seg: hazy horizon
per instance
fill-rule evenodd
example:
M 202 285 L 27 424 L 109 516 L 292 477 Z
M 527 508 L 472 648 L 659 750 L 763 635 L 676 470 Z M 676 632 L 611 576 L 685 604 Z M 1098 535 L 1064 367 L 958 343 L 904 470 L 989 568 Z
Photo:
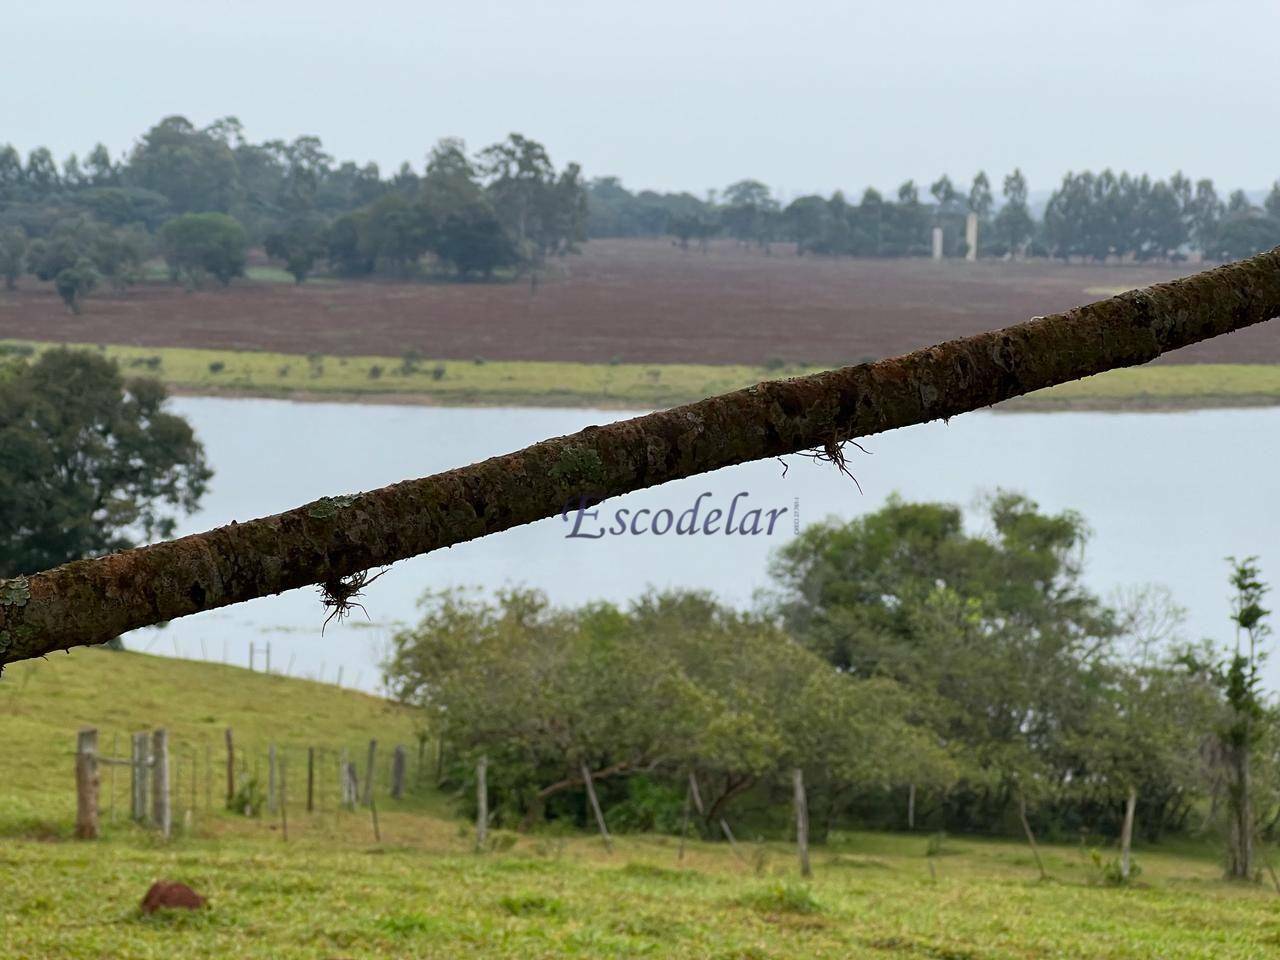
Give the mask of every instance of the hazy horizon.
M 919 0 L 878 9 L 825 2 L 794 3 L 784 12 L 754 0 L 734 4 L 655 1 L 640 11 L 574 0 L 548 0 L 536 10 L 483 0 L 460 10 L 380 0 L 358 8 L 292 0 L 268 5 L 231 0 L 218 10 L 130 0 L 106 7 L 72 0 L 54 10 L 25 6 L 12 10 L 0 137 L 24 151 L 48 145 L 59 160 L 103 142 L 118 156 L 158 119 L 176 112 L 201 125 L 223 115 L 236 115 L 253 141 L 315 133 L 338 159 L 375 160 L 386 174 L 406 160 L 420 170 L 426 150 L 441 136 L 459 136 L 477 148 L 518 130 L 547 144 L 557 165 L 577 160 L 589 177 L 616 175 L 631 188 L 702 192 L 748 176 L 787 196 L 875 187 L 885 190 L 910 177 L 925 185 L 944 172 L 963 183 L 983 168 L 994 182 L 1018 165 L 1036 193 L 1050 191 L 1068 170 L 1114 168 L 1165 176 L 1178 169 L 1231 189 L 1263 190 L 1279 176 L 1280 105 L 1274 95 L 1274 38 L 1280 30 L 1280 6 L 1243 0 L 1219 4 L 1211 18 L 1190 2 L 1082 3 L 1049 12 L 999 0 L 976 0 L 965 8 Z M 78 66 L 51 74 L 55 60 Z

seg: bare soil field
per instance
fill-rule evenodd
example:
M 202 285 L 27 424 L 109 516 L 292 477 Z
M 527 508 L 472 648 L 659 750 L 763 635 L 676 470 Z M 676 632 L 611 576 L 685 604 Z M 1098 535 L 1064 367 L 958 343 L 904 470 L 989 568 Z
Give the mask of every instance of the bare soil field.
M 69 316 L 50 287 L 27 278 L 16 293 L 0 293 L 0 337 L 130 345 L 269 350 L 296 353 L 401 355 L 411 349 L 431 358 L 772 365 L 776 361 L 830 366 L 894 355 L 950 338 L 1014 323 L 1199 269 L 1184 265 L 1120 265 L 801 258 L 777 246 L 771 255 L 720 241 L 705 253 L 654 240 L 594 240 L 578 255 L 555 261 L 535 288 L 527 281 L 484 284 L 316 280 L 299 287 L 280 282 L 240 281 L 227 289 L 190 292 L 159 281 L 89 299 L 82 317 Z M 1280 363 L 1280 327 L 1267 325 L 1181 351 L 1168 362 Z

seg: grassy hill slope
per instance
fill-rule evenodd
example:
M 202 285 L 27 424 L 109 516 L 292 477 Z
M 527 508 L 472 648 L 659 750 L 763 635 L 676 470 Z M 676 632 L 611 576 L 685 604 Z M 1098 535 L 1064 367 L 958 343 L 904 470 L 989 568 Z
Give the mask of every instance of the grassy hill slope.
M 501 850 L 477 855 L 469 827 L 451 815 L 452 799 L 427 788 L 397 804 L 378 793 L 379 842 L 368 810 L 338 810 L 332 771 L 343 745 L 362 761 L 366 741 L 413 744 L 413 716 L 375 698 L 314 683 L 248 673 L 244 669 L 95 650 L 9 667 L 0 691 L 0 957 L 112 958 L 537 957 L 892 958 L 1185 957 L 1262 957 L 1280 947 L 1280 919 L 1275 894 L 1260 885 L 1225 885 L 1211 850 L 1201 847 L 1140 849 L 1141 882 L 1124 890 L 1101 886 L 1088 847 L 1045 845 L 1050 881 L 1039 881 L 1027 847 L 1007 841 L 948 839 L 930 857 L 928 837 L 847 832 L 815 851 L 813 880 L 800 882 L 789 846 L 743 839 L 741 860 L 719 844 L 692 843 L 680 860 L 675 837 L 620 837 L 612 855 L 588 834 L 499 835 Z M 126 771 L 117 773 L 115 823 L 110 823 L 103 775 L 105 838 L 94 843 L 69 840 L 74 808 L 72 753 L 76 728 L 94 723 L 108 748 L 114 733 L 124 751 L 129 732 L 161 723 L 171 729 L 178 757 L 193 746 L 198 787 L 188 826 L 183 789 L 175 790 L 175 817 L 183 827 L 168 844 L 127 822 Z M 249 819 L 221 811 L 222 730 L 230 724 L 248 755 L 274 740 L 289 763 L 288 839 L 280 817 Z M 210 898 L 209 908 L 196 914 L 140 916 L 136 906 L 147 886 L 159 877 L 187 882 Z M 309 744 L 326 748 L 319 810 L 305 812 L 299 774 Z M 212 803 L 205 808 L 204 745 L 211 747 Z

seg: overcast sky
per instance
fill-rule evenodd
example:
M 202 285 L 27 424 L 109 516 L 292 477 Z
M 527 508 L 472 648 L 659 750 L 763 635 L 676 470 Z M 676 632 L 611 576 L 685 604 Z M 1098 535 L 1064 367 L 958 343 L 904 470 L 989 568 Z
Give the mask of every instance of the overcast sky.
M 1020 164 L 1035 190 L 1049 189 L 1067 169 L 1114 167 L 1165 175 L 1177 168 L 1228 187 L 1261 188 L 1280 176 L 1280 4 L 1273 0 L 1102 0 L 855 3 L 837 0 L 503 0 L 372 0 L 304 3 L 293 0 L 65 0 L 6 4 L 0 71 L 0 141 L 83 153 L 99 139 L 118 153 L 160 117 L 179 112 L 200 125 L 227 113 L 240 118 L 252 140 L 317 133 L 335 156 L 395 167 L 406 158 L 419 168 L 427 147 L 441 136 L 461 136 L 476 148 L 516 130 L 545 142 L 557 163 L 579 160 L 588 176 L 619 175 L 629 186 L 702 191 L 750 175 L 789 195 L 813 190 L 890 188 L 908 176 L 927 183 L 944 171 L 965 182 L 981 167 L 996 178 Z

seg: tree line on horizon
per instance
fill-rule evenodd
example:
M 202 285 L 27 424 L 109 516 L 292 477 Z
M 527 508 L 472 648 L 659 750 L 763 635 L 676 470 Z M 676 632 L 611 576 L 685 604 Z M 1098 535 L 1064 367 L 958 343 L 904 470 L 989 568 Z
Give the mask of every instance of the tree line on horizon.
M 970 534 L 956 505 L 897 501 L 863 518 L 812 524 L 774 556 L 772 595 L 754 612 L 737 611 L 698 591 L 649 592 L 625 608 L 602 602 L 556 609 L 538 591 L 504 589 L 492 601 L 462 590 L 431 593 L 421 623 L 394 636 L 384 675 L 393 697 L 424 710 L 424 734 L 440 738 L 444 778 L 467 806 L 475 794 L 472 772 L 485 757 L 495 825 L 526 829 L 554 820 L 586 827 L 592 822 L 584 787 L 590 775 L 612 830 L 680 832 L 691 778 L 699 784 L 701 830 L 712 839 L 726 817 L 740 835 L 786 835 L 794 770 L 802 771 L 818 841 L 837 828 L 861 827 L 1105 839 L 1121 837 L 1126 820 L 1146 839 L 1214 832 L 1223 838 L 1230 875 L 1253 877 L 1258 840 L 1280 835 L 1280 713 L 1260 689 L 1258 668 L 1268 630 L 1256 562 L 1232 562 L 1234 644 L 1189 643 L 1178 634 L 1182 613 L 1166 592 L 1144 587 L 1106 602 L 1082 583 L 1086 521 L 1075 512 L 1045 513 L 1024 496 L 1000 491 L 986 503 L 987 533 Z
M 1242 190 L 1234 190 L 1224 202 L 1211 179 L 1191 180 L 1178 171 L 1166 180 L 1111 171 L 1067 173 L 1050 197 L 1039 220 L 1032 213 L 1025 176 L 1017 169 L 1003 179 L 999 204 L 987 175 L 979 171 L 966 191 L 945 174 L 929 186 L 927 200 L 915 180 L 904 181 L 891 198 L 869 187 L 855 204 L 842 193 L 800 196 L 784 206 L 760 180 L 741 180 L 702 199 L 690 193 L 629 192 L 616 177 L 597 178 L 588 184 L 588 235 L 593 237 L 672 236 L 683 246 L 721 236 L 765 249 L 775 242 L 792 241 L 801 255 L 880 257 L 930 257 L 932 228 L 943 228 L 945 256 L 966 255 L 965 223 L 971 213 L 978 218 L 980 256 L 1139 261 L 1184 261 L 1193 251 L 1208 259 L 1237 260 L 1280 244 L 1280 179 L 1274 184 L 1260 207 Z
M 1018 169 L 1003 179 L 999 204 L 986 174 L 979 172 L 966 192 L 944 174 L 926 194 L 910 179 L 888 197 L 869 187 L 855 204 L 839 191 L 828 197 L 809 194 L 783 205 L 761 181 L 745 179 L 700 198 L 690 193 L 629 192 L 615 176 L 585 180 L 577 163 L 556 169 L 543 145 L 518 133 L 472 154 L 460 139 L 441 139 L 429 152 L 421 172 L 406 162 L 388 176 L 375 164 L 336 160 L 315 136 L 252 143 L 232 116 L 199 128 L 182 116 L 169 116 L 148 130 L 125 155 L 115 159 L 103 144 L 59 163 L 48 148 L 36 147 L 23 156 L 11 145 L 0 145 L 0 275 L 11 290 L 27 272 L 52 283 L 74 313 L 94 289 L 126 287 L 146 277 L 145 262 L 161 255 L 172 280 L 194 287 L 210 281 L 225 285 L 245 273 L 248 251 L 258 247 L 301 283 L 319 269 L 341 276 L 417 276 L 426 266 L 465 280 L 534 271 L 549 257 L 573 252 L 589 237 L 671 237 L 684 248 L 722 236 L 763 249 L 789 241 L 801 255 L 892 257 L 928 256 L 933 227 L 942 227 L 946 256 L 965 254 L 965 221 L 971 213 L 979 219 L 979 255 L 1102 260 L 1179 260 L 1195 252 L 1211 259 L 1237 259 L 1280 243 L 1280 180 L 1259 207 L 1238 189 L 1224 201 L 1208 178 L 1193 182 L 1179 172 L 1166 180 L 1109 171 L 1066 174 L 1038 220 L 1029 206 L 1027 182 Z
M 579 166 L 572 163 L 557 171 L 542 144 L 516 133 L 471 155 L 459 139 L 442 139 L 432 148 L 420 173 L 407 163 L 385 178 L 375 163 L 336 162 L 316 136 L 250 143 L 236 118 L 222 118 L 201 129 L 179 115 L 158 122 L 119 160 L 100 143 L 81 161 L 74 153 L 60 165 L 46 147 L 34 148 L 25 158 L 11 145 L 0 146 L 0 273 L 10 290 L 27 271 L 54 284 L 73 313 L 92 290 L 106 283 L 118 289 L 140 281 L 146 260 L 162 254 L 172 279 L 193 287 L 209 280 L 225 285 L 245 272 L 248 250 L 259 247 L 301 283 L 323 264 L 339 276 L 416 275 L 425 256 L 462 280 L 535 267 L 547 256 L 572 252 L 585 237 L 586 194 Z

